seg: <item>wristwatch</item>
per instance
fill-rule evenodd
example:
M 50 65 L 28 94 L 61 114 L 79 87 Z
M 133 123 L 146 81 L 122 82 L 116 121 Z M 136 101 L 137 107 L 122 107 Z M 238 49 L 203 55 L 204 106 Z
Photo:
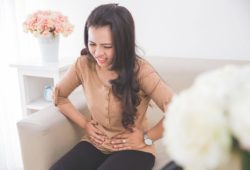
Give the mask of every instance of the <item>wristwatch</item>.
M 147 133 L 148 132 L 144 132 L 144 142 L 147 146 L 151 146 L 153 143 L 152 139 L 150 139 Z

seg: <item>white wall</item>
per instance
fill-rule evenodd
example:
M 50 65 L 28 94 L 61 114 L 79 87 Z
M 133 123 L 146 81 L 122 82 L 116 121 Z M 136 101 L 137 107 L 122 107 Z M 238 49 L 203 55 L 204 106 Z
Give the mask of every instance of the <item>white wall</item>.
M 77 57 L 83 45 L 83 29 L 84 23 L 91 10 L 99 4 L 111 2 L 118 2 L 128 8 L 134 17 L 136 25 L 137 43 L 144 51 L 146 56 L 190 57 L 207 58 L 217 58 L 250 59 L 250 0 L 156 0 L 152 1 L 136 0 L 119 0 L 115 1 L 101 0 L 34 0 L 23 0 L 26 14 L 31 13 L 38 9 L 45 9 L 58 10 L 69 17 L 70 21 L 75 25 L 75 30 L 68 38 L 61 38 L 60 51 L 61 58 L 68 58 Z

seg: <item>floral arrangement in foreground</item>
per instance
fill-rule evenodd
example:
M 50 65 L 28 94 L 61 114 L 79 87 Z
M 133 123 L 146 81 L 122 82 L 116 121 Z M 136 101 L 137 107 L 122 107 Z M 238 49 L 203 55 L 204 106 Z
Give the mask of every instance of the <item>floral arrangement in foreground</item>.
M 224 166 L 230 163 L 235 154 L 241 161 L 240 165 L 243 170 L 250 170 L 250 65 L 247 66 L 227 66 L 219 69 L 206 72 L 199 75 L 192 86 L 174 97 L 166 114 L 166 119 L 164 123 L 165 131 L 164 143 L 171 158 L 173 159 L 186 170 L 210 170 L 225 169 Z
M 46 10 L 42 11 L 40 10 L 28 16 L 24 23 L 23 22 L 24 31 L 32 33 L 34 36 L 38 36 L 47 37 L 51 36 L 55 37 L 61 33 L 64 36 L 68 36 L 73 30 L 73 25 L 69 22 L 68 18 L 60 13 L 61 12 Z

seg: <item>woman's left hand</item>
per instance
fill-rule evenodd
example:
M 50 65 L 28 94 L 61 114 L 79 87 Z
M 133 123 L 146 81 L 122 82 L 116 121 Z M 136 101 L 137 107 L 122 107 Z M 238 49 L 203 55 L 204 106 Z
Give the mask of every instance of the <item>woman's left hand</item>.
M 143 131 L 139 129 L 135 128 L 134 127 L 132 132 L 126 132 L 122 134 L 117 136 L 111 140 L 111 144 L 114 150 L 126 150 L 135 149 L 139 149 L 145 146 L 144 142 Z

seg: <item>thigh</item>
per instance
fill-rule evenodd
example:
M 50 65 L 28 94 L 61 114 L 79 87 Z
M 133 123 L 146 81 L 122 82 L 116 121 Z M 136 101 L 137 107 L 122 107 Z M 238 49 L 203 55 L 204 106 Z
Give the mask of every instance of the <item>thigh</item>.
M 155 156 L 150 153 L 139 151 L 131 150 L 127 150 L 125 151 L 121 151 L 114 153 L 107 158 L 98 169 L 99 170 L 150 170 L 153 168 L 155 160 Z
M 106 159 L 107 155 L 102 153 L 102 152 L 97 149 L 91 144 L 85 141 L 83 141 L 79 143 L 71 150 L 53 165 L 50 169 L 51 170 L 96 170 L 99 165 Z

